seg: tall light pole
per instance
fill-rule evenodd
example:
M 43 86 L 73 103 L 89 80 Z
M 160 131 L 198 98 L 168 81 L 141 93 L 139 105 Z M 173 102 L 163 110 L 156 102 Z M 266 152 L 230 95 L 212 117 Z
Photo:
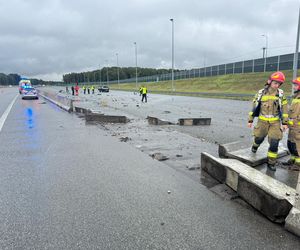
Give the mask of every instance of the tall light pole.
M 264 36 L 266 40 L 265 51 L 264 66 L 264 73 L 266 70 L 266 62 L 267 58 L 268 44 L 268 38 L 267 34 L 262 34 L 263 38 Z
M 297 76 L 298 60 L 298 55 L 299 45 L 299 41 L 300 25 L 300 7 L 299 9 L 298 26 L 297 31 L 296 46 L 294 58 L 293 69 L 293 78 L 294 80 Z
M 119 86 L 119 82 L 120 84 L 119 79 L 119 66 L 118 57 L 118 53 L 116 53 L 117 63 L 117 71 L 118 83 L 118 88 Z
M 170 20 L 172 23 L 172 91 L 175 91 L 174 84 L 174 20 L 172 17 Z
M 107 72 L 106 70 L 107 76 L 107 87 L 109 83 L 108 67 L 108 60 L 106 60 L 107 68 Z
M 136 73 L 136 91 L 138 87 L 137 86 L 138 86 L 137 81 L 137 75 L 138 77 L 137 68 L 137 44 L 138 43 L 134 42 L 135 48 L 135 61 Z
M 99 73 L 100 77 L 99 75 L 100 79 L 100 85 L 102 85 L 102 78 L 101 80 L 102 76 L 101 71 L 101 67 L 99 63 Z

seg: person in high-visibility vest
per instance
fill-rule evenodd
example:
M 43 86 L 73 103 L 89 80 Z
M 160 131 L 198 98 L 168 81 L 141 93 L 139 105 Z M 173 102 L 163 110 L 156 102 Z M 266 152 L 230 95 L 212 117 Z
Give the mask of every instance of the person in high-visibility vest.
M 93 85 L 91 86 L 92 94 L 94 94 L 95 87 Z
M 248 127 L 251 128 L 253 123 L 254 117 L 258 117 L 258 121 L 255 127 L 253 132 L 254 138 L 254 142 L 251 150 L 255 154 L 260 145 L 268 135 L 269 147 L 267 155 L 268 159 L 268 169 L 272 171 L 276 171 L 276 167 L 275 165 L 277 161 L 279 141 L 283 138 L 283 131 L 287 129 L 288 119 L 288 103 L 286 98 L 283 92 L 279 87 L 284 83 L 285 79 L 285 75 L 281 72 L 274 72 L 269 78 L 266 84 L 264 89 L 259 90 L 255 97 L 253 101 L 253 109 L 249 114 L 248 123 Z
M 294 170 L 300 170 L 300 76 L 292 81 L 293 83 L 294 94 L 291 105 L 289 109 L 289 119 L 288 124 L 289 130 L 287 144 L 288 148 L 290 152 L 290 158 L 287 162 L 283 162 L 283 165 L 288 165 Z
M 84 84 L 83 89 L 84 94 L 86 94 L 86 86 Z
M 147 102 L 147 88 L 144 86 L 142 86 L 142 103 L 145 99 L 146 104 Z

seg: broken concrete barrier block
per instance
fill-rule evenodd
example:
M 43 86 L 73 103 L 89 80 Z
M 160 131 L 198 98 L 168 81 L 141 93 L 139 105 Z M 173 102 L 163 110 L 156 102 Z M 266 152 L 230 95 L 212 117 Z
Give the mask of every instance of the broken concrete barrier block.
M 151 125 L 172 125 L 175 124 L 168 121 L 162 120 L 156 117 L 147 116 L 148 123 Z
M 232 143 L 224 144 L 220 144 L 219 147 L 219 156 L 222 158 L 228 158 L 240 160 L 240 161 L 245 163 L 250 166 L 254 167 L 262 164 L 267 162 L 268 161 L 267 156 L 269 145 L 266 141 L 261 145 L 256 153 L 251 152 L 251 146 L 248 145 L 241 142 L 234 142 Z M 278 153 L 278 158 L 288 155 L 288 150 L 280 144 L 279 146 Z
M 279 182 L 266 175 L 265 176 L 277 182 L 275 185 L 267 185 L 267 178 L 262 178 L 261 182 L 256 182 L 256 180 L 250 177 L 239 175 L 238 185 L 237 190 L 238 195 L 240 196 L 251 205 L 266 216 L 272 221 L 279 223 L 283 223 L 288 215 L 292 207 L 292 205 L 286 197 L 285 192 L 279 192 L 276 196 L 275 190 L 282 189 L 280 190 L 288 189 L 288 186 L 282 187 Z M 276 187 L 274 191 L 270 189 Z M 284 186 L 285 184 L 280 183 Z
M 84 108 L 75 106 L 74 108 L 75 112 L 84 114 L 91 113 L 91 110 Z
M 211 123 L 211 118 L 181 118 L 179 119 L 178 120 L 178 124 L 182 126 L 193 126 L 206 125 L 210 125 Z
M 290 212 L 285 221 L 285 228 L 289 231 L 297 235 L 298 236 L 300 236 L 300 210 L 294 207 L 293 207 Z
M 125 116 L 106 115 L 97 113 L 86 113 L 85 116 L 86 121 L 91 122 L 109 123 L 126 123 L 128 122 L 128 118 Z
M 225 159 L 217 158 L 206 153 L 201 153 L 201 168 L 220 182 L 227 185 L 237 192 L 240 197 L 259 211 L 271 220 L 278 223 L 284 222 L 295 201 L 296 190 L 286 185 L 235 159 Z

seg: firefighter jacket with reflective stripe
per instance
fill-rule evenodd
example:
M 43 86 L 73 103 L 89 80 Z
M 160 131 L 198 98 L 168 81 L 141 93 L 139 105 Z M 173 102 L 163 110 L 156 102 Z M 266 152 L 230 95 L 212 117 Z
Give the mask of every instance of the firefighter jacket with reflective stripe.
M 260 110 L 259 114 L 258 119 L 269 122 L 273 122 L 277 121 L 282 120 L 282 124 L 286 125 L 288 122 L 288 108 L 287 104 L 288 104 L 287 100 L 283 92 L 283 90 L 279 89 L 274 89 L 270 87 L 266 90 L 262 88 L 256 95 L 253 100 L 253 110 L 259 104 L 259 100 L 261 102 L 260 106 Z M 253 122 L 254 117 L 253 116 L 253 112 L 249 112 L 248 122 Z
M 300 126 L 300 92 L 299 92 L 294 95 L 291 105 L 289 109 L 289 123 L 288 121 L 289 126 Z

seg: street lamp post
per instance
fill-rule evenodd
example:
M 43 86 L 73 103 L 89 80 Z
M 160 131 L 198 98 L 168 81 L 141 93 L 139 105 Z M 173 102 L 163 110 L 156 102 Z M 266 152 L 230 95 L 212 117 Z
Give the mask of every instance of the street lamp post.
M 137 44 L 138 43 L 134 42 L 135 48 L 135 61 L 136 73 L 136 92 L 138 87 L 137 86 L 138 86 L 137 81 L 137 75 L 138 77 L 137 68 Z
M 170 20 L 172 23 L 172 91 L 175 91 L 174 84 L 174 20 L 172 17 Z
M 296 46 L 294 58 L 293 69 L 293 78 L 294 80 L 297 76 L 298 60 L 298 55 L 299 45 L 299 41 L 300 25 L 300 7 L 299 9 L 298 26 L 297 31 Z
M 117 71 L 118 83 L 118 88 L 119 86 L 119 82 L 120 84 L 119 79 L 119 66 L 118 57 L 118 53 L 116 53 L 117 63 Z
M 109 84 L 109 80 L 108 67 L 108 60 L 106 60 L 107 68 L 107 72 L 106 70 L 107 76 L 107 87 Z
M 267 34 L 264 34 L 261 36 L 265 37 L 266 40 L 265 51 L 264 66 L 264 73 L 266 70 L 266 62 L 267 58 L 268 46 L 268 38 Z
M 262 48 L 263 52 L 263 59 L 265 59 L 265 53 L 266 47 L 264 47 Z
M 99 74 L 100 80 L 99 78 L 100 83 L 100 87 L 102 84 L 102 78 L 101 80 L 102 76 L 101 71 L 101 67 L 99 63 Z

